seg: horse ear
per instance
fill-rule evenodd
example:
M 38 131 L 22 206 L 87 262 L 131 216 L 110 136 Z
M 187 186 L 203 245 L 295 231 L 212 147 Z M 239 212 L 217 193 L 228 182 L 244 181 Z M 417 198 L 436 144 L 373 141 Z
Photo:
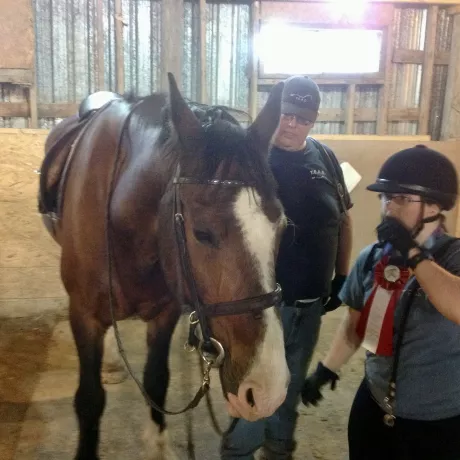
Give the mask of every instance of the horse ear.
M 248 129 L 249 135 L 259 148 L 261 152 L 268 153 L 268 148 L 272 137 L 279 124 L 281 108 L 281 97 L 284 86 L 284 82 L 280 82 L 274 86 L 265 105 L 255 120 Z
M 204 141 L 204 132 L 200 122 L 186 103 L 179 90 L 175 79 L 172 73 L 168 73 L 171 115 L 172 123 L 175 130 L 181 143 L 184 148 L 185 152 L 194 151 L 203 147 Z

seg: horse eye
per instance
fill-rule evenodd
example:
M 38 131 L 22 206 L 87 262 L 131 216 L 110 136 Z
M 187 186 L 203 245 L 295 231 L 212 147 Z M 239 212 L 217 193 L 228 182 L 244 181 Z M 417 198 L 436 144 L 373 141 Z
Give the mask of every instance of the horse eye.
M 200 230 L 194 229 L 194 235 L 198 242 L 210 246 L 217 247 L 217 243 L 215 238 L 211 231 L 207 230 Z

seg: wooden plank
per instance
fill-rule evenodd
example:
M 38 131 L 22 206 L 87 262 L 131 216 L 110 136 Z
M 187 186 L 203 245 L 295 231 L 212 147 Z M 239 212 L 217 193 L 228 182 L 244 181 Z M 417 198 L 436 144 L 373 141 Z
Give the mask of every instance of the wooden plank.
M 257 53 L 255 47 L 255 37 L 259 31 L 260 9 L 260 1 L 253 1 L 251 7 L 251 19 L 250 42 L 251 50 L 249 67 L 248 71 L 250 80 L 249 93 L 249 100 L 248 104 L 249 108 L 249 113 L 252 119 L 255 120 L 258 110 L 258 65 L 259 65 Z
M 388 109 L 388 121 L 419 121 L 420 112 L 419 108 L 407 108 L 399 109 L 401 108 L 395 109 Z
M 393 54 L 392 63 L 412 64 L 416 64 L 423 65 L 424 61 L 424 54 L 425 54 L 423 50 L 414 50 L 398 48 L 394 50 Z M 449 51 L 442 51 L 440 52 L 435 52 L 434 57 L 434 65 L 449 65 L 450 53 Z
M 115 39 L 115 54 L 116 76 L 116 90 L 119 94 L 123 94 L 125 89 L 124 74 L 124 47 L 123 34 L 124 24 L 123 19 L 122 0 L 114 0 L 114 9 Z
M 460 138 L 460 15 L 453 16 L 453 24 L 450 59 L 444 102 L 443 114 L 441 132 L 441 140 L 456 139 Z
M 47 104 L 38 104 L 37 111 L 37 118 L 64 118 L 77 113 L 79 104 L 77 103 L 51 103 Z M 0 117 L 27 117 L 31 116 L 29 104 L 25 102 L 17 103 L 4 103 L 0 103 Z
M 345 121 L 345 130 L 346 134 L 353 134 L 354 120 L 355 106 L 356 84 L 350 84 L 347 89 L 347 105 Z
M 368 28 L 384 27 L 391 23 L 393 15 L 393 10 L 392 5 L 375 4 L 364 7 L 362 13 L 358 15 L 347 14 L 345 8 L 337 8 L 336 4 L 332 3 L 326 4 L 319 4 L 308 1 L 298 2 L 274 2 L 265 0 L 261 2 L 261 20 L 268 20 L 273 19 L 299 23 L 304 23 L 304 25 L 317 25 L 341 27 L 349 28 L 358 26 Z M 339 0 L 343 2 L 346 0 Z
M 460 5 L 455 5 L 457 6 L 454 6 L 447 8 L 447 14 L 451 15 L 455 15 L 460 14 Z
M 387 135 L 383 136 L 375 135 L 351 135 L 339 134 L 335 135 L 331 134 L 314 134 L 315 139 L 322 141 L 325 140 L 352 141 L 407 141 L 415 143 L 413 144 L 419 143 L 426 142 L 431 140 L 430 136 L 425 135 L 403 136 Z
M 9 83 L 26 86 L 30 86 L 34 84 L 34 73 L 32 69 L 0 69 L 0 83 Z
M 34 49 L 35 45 L 32 0 L 0 0 L 0 45 L 1 49 L 0 56 L 0 69 L 32 69 L 34 66 Z
M 37 88 L 35 84 L 29 88 L 29 105 L 30 117 L 28 127 L 32 129 L 34 129 L 38 128 L 38 105 Z
M 199 0 L 198 11 L 199 11 L 200 27 L 199 39 L 200 39 L 199 55 L 200 69 L 200 82 L 199 86 L 200 92 L 200 103 L 207 103 L 208 99 L 207 91 L 206 70 L 206 0 Z
M 390 90 L 392 75 L 392 59 L 393 41 L 394 39 L 392 31 L 392 24 L 385 29 L 382 47 L 384 51 L 382 58 L 384 61 L 384 83 L 379 90 L 377 126 L 377 135 L 386 135 L 388 128 L 388 118 L 389 104 Z
M 161 13 L 162 17 L 161 28 L 161 49 L 160 72 L 160 89 L 164 91 L 168 91 L 169 86 L 167 74 L 171 72 L 174 76 L 178 86 L 181 90 L 182 84 L 183 30 L 183 0 L 162 0 L 162 6 Z
M 78 110 L 79 103 L 53 103 L 43 104 L 38 104 L 38 117 L 43 118 L 64 118 L 76 114 Z M 27 103 L 22 102 L 20 103 L 0 103 L 0 117 L 29 117 L 29 107 Z M 410 121 L 419 119 L 419 108 L 390 109 L 388 115 L 389 121 Z M 318 121 L 342 122 L 346 121 L 347 112 L 343 109 L 337 108 L 326 108 L 320 110 Z M 354 122 L 371 122 L 377 120 L 377 109 L 373 108 L 355 108 L 353 111 L 353 118 Z M 23 128 L 17 132 L 24 132 Z
M 430 6 L 428 9 L 426 29 L 424 60 L 422 70 L 422 80 L 420 98 L 420 116 L 418 126 L 418 134 L 428 134 L 429 126 L 431 102 L 433 81 L 436 41 L 436 36 L 438 17 L 438 6 Z
M 315 138 L 319 140 L 326 139 L 351 140 L 366 140 L 389 141 L 401 141 L 422 142 L 431 140 L 430 136 L 426 135 L 416 135 L 412 136 L 396 135 L 388 135 L 384 136 L 372 135 L 346 135 L 342 134 L 338 135 L 324 134 L 315 134 Z M 50 130 L 44 129 L 10 128 L 0 128 L 0 136 L 5 135 L 17 134 L 18 135 L 24 135 L 43 136 L 44 138 L 49 134 Z M 376 113 L 375 109 L 356 109 L 359 110 L 372 110 Z M 365 121 L 373 121 L 371 120 L 362 120 Z M 355 117 L 355 121 L 359 121 Z
M 331 86 L 332 85 L 339 86 L 341 85 L 346 86 L 351 84 L 360 85 L 381 85 L 385 82 L 383 76 L 373 77 L 369 77 L 365 75 L 357 76 L 333 76 L 327 77 L 311 75 L 311 78 L 319 85 Z M 259 87 L 270 87 L 281 81 L 289 77 L 286 75 L 269 78 L 259 77 L 258 84 Z
M 105 87 L 104 77 L 105 73 L 104 44 L 104 34 L 103 11 L 103 0 L 96 0 L 96 13 L 94 18 L 96 34 L 95 38 L 96 54 L 96 90 L 103 90 Z
M 49 104 L 39 104 L 38 108 L 39 118 L 64 118 L 78 113 L 79 103 L 51 103 Z

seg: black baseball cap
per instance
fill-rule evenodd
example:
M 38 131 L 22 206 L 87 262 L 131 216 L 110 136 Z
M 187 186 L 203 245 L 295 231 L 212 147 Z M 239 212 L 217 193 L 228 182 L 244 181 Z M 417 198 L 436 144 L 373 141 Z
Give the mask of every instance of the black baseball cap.
M 306 76 L 293 76 L 285 80 L 282 96 L 282 100 L 281 113 L 298 115 L 310 121 L 315 122 L 317 118 L 319 108 L 321 101 L 320 93 L 318 85 L 310 78 Z

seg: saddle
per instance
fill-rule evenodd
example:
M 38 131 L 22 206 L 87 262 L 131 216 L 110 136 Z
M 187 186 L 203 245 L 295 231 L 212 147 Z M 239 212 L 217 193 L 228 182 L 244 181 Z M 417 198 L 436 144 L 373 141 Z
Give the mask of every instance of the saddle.
M 59 192 L 62 184 L 65 180 L 65 176 L 70 158 L 73 145 L 75 141 L 84 128 L 98 111 L 114 100 L 122 99 L 121 95 L 107 91 L 99 91 L 88 96 L 80 103 L 78 113 L 66 120 L 67 125 L 62 135 L 49 147 L 45 153 L 45 157 L 40 169 L 40 178 L 38 202 L 38 209 L 39 213 L 48 215 L 54 220 L 58 219 L 59 209 Z

